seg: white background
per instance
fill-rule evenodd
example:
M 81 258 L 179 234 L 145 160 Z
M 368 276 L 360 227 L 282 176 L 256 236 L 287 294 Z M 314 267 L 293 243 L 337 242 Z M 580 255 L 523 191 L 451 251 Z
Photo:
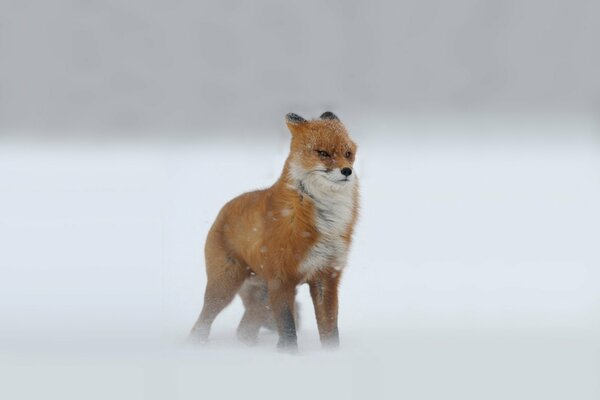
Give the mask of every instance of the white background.
M 288 137 L 284 127 L 270 133 L 272 141 L 255 140 L 251 133 L 233 140 L 176 142 L 89 142 L 62 144 L 3 140 L 0 144 L 0 310 L 0 369 L 2 398 L 214 398 L 233 396 L 272 398 L 400 398 L 595 399 L 600 395 L 600 251 L 600 148 L 596 126 L 588 120 L 547 118 L 541 119 L 451 119 L 386 121 L 366 120 L 349 129 L 359 144 L 357 169 L 362 189 L 362 212 L 341 290 L 340 323 L 342 348 L 336 352 L 321 351 L 307 288 L 299 288 L 302 318 L 298 355 L 279 354 L 275 349 L 276 335 L 264 331 L 257 347 L 247 348 L 235 340 L 235 330 L 243 309 L 238 298 L 220 315 L 214 325 L 211 343 L 205 347 L 186 343 L 186 336 L 200 310 L 205 281 L 202 251 L 206 234 L 221 205 L 239 193 L 273 184 L 287 155 Z

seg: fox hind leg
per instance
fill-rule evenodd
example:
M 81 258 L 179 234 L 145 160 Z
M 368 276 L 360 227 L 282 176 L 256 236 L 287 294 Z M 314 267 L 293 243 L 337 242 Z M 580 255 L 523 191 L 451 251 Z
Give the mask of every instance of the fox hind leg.
M 257 276 L 252 276 L 245 281 L 238 293 L 245 307 L 245 312 L 239 324 L 237 331 L 238 338 L 242 341 L 251 344 L 256 343 L 259 331 L 262 326 L 274 327 L 274 322 L 271 311 L 268 306 L 268 290 L 266 282 Z
M 233 299 L 235 295 L 248 275 L 248 271 L 238 260 L 227 254 L 227 252 L 219 246 L 207 247 L 206 256 L 207 278 L 207 283 L 204 298 L 204 304 L 201 313 L 193 327 L 191 332 L 191 336 L 202 341 L 207 341 L 210 331 L 211 325 L 217 316 Z

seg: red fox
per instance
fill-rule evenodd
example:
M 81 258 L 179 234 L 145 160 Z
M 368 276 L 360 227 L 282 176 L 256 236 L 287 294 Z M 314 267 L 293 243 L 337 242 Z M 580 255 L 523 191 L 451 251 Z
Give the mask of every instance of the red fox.
M 207 279 L 203 309 L 191 332 L 192 336 L 204 341 L 208 339 L 210 328 L 215 318 L 232 300 L 237 292 L 242 298 L 246 310 L 236 332 L 239 338 L 251 343 L 256 341 L 260 327 L 270 325 L 274 319 L 279 338 L 277 347 L 292 350 L 298 349 L 295 316 L 295 298 L 297 285 L 308 283 L 314 306 L 321 343 L 325 346 L 339 347 L 338 316 L 338 286 L 346 261 L 359 207 L 359 186 L 353 168 L 357 147 L 350 138 L 344 125 L 333 112 L 324 112 L 319 119 L 307 120 L 293 113 L 286 114 L 286 123 L 292 135 L 290 152 L 280 177 L 271 188 L 245 193 L 231 200 L 222 208 L 208 234 L 205 247 L 205 256 Z

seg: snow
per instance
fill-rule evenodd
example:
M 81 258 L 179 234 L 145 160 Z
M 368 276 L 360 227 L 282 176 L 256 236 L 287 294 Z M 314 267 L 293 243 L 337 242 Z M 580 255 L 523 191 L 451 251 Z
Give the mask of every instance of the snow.
M 503 135 L 474 139 L 470 135 L 440 134 L 394 136 L 382 130 L 354 137 L 359 144 L 356 169 L 361 185 L 362 213 L 340 291 L 340 351 L 321 351 L 307 287 L 299 288 L 302 319 L 297 356 L 277 353 L 274 333 L 262 332 L 257 346 L 248 348 L 235 339 L 235 329 L 243 311 L 239 298 L 217 318 L 208 346 L 187 343 L 185 338 L 201 308 L 204 284 L 203 240 L 220 207 L 238 193 L 271 185 L 280 173 L 288 149 L 283 140 L 234 146 L 227 142 L 172 144 L 45 144 L 0 142 L 0 308 L 0 376 L 7 378 L 0 389 L 1 398 L 32 398 L 60 393 L 60 398 L 209 398 L 242 396 L 295 399 L 332 398 L 593 399 L 600 397 L 600 252 L 600 148 L 596 132 L 566 130 L 550 137 Z

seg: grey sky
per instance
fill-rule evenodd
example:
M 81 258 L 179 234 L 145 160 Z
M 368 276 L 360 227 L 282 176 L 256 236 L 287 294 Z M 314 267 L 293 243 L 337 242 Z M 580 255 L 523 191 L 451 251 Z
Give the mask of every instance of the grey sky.
M 34 1 L 0 2 L 0 134 L 31 130 L 45 132 L 153 132 L 224 130 L 242 127 L 256 129 L 278 127 L 287 111 L 318 115 L 323 110 L 400 115 L 413 112 L 594 111 L 600 104 L 599 2 L 593 1 L 406 1 L 400 2 L 307 0 L 299 2 L 265 1 L 112 1 L 108 0 Z

